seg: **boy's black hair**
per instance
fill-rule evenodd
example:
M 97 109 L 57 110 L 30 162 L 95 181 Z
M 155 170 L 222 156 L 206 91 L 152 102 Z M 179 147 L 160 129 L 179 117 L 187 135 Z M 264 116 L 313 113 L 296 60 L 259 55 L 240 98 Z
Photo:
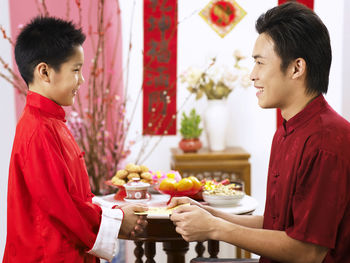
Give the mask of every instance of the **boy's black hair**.
M 38 16 L 34 18 L 31 22 L 24 27 L 17 38 L 15 46 L 15 59 L 21 75 L 27 84 L 32 83 L 34 70 L 37 65 L 42 62 L 46 63 L 54 68 L 54 70 L 59 71 L 61 64 L 67 61 L 74 52 L 74 48 L 79 45 L 82 45 L 85 40 L 85 36 L 81 29 L 77 29 L 72 22 L 63 20 L 58 18 Z
M 298 58 L 303 58 L 306 62 L 306 94 L 315 94 L 326 93 L 328 89 L 329 75 L 332 57 L 329 33 L 326 27 L 318 16 L 312 10 L 301 4 L 294 2 L 288 2 L 284 4 L 273 8 L 260 16 L 256 22 L 256 29 L 259 34 L 265 33 L 271 37 L 274 42 L 275 51 L 282 60 L 281 68 L 284 73 L 291 61 Z

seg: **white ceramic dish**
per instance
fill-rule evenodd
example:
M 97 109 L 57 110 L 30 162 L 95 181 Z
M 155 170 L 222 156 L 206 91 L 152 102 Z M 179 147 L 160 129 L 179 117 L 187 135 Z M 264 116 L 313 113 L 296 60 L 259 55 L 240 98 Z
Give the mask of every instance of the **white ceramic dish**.
M 204 192 L 203 192 L 202 196 L 203 196 L 204 201 L 208 203 L 212 206 L 233 206 L 238 205 L 244 196 L 245 195 L 244 192 L 240 192 L 234 195 L 218 195 L 208 194 Z
M 145 203 L 151 200 L 149 199 L 151 198 L 141 199 L 134 199 L 124 198 L 124 201 L 131 203 Z

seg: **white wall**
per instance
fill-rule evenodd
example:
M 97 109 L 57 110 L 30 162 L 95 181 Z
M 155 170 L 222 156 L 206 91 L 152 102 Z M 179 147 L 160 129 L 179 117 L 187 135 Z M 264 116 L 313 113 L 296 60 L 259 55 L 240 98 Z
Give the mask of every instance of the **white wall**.
M 0 89 L 1 93 L 0 98 L 0 122 L 2 127 L 0 130 L 0 202 L 0 255 L 2 260 L 3 251 L 6 239 L 6 212 L 7 206 L 6 202 L 7 198 L 7 186 L 8 168 L 15 129 L 15 119 L 14 96 L 13 87 L 0 78 Z M 0 3 L 0 23 L 9 33 L 10 27 L 9 20 L 8 3 L 9 2 L 1 0 Z M 1 57 L 7 61 L 11 62 L 11 47 L 7 42 L 3 40 L 1 34 L 0 47 Z
M 343 34 L 342 59 L 342 72 L 341 70 L 343 87 L 342 106 L 342 112 L 344 117 L 349 121 L 350 121 L 350 91 L 349 84 L 348 75 L 346 75 L 350 73 L 350 64 L 348 63 L 350 60 L 350 19 L 349 13 L 350 7 L 350 1 L 344 1 L 343 18 Z

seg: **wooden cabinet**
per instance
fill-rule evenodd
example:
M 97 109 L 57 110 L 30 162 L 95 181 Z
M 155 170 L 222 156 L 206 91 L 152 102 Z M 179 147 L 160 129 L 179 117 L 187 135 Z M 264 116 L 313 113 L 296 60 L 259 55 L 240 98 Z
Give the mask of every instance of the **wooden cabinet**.
M 215 179 L 218 181 L 228 178 L 231 182 L 240 181 L 244 183 L 245 192 L 249 195 L 251 194 L 250 164 L 249 160 L 250 154 L 240 147 L 230 147 L 225 150 L 218 152 L 212 152 L 207 149 L 209 148 L 203 148 L 196 153 L 183 153 L 183 151 L 177 148 L 171 148 L 171 169 L 179 171 L 183 177 L 187 177 L 193 175 L 200 179 L 206 178 Z

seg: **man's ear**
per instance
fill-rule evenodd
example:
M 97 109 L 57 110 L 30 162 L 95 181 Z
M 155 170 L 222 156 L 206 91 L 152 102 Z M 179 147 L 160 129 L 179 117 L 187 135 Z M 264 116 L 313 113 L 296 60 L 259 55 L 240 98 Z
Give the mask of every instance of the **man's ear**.
M 50 70 L 49 66 L 46 63 L 42 62 L 38 64 L 35 69 L 35 72 L 38 78 L 42 81 L 46 82 L 50 82 L 49 74 Z
M 292 70 L 292 79 L 296 79 L 305 76 L 306 72 L 306 63 L 304 59 L 302 58 L 298 58 L 291 64 L 293 65 Z

